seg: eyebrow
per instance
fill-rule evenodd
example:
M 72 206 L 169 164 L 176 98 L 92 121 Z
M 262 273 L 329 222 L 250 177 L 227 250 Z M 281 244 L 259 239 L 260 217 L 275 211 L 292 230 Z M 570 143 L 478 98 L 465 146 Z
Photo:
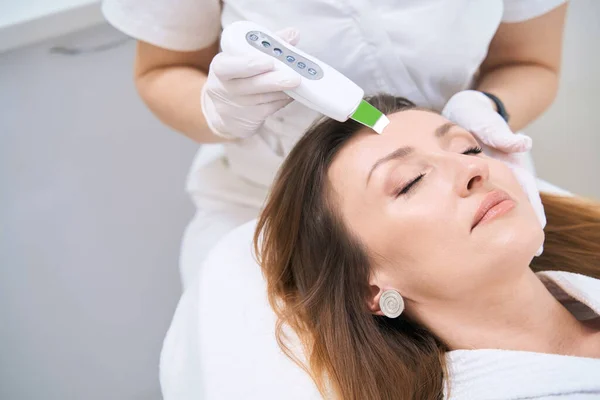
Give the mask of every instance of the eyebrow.
M 438 127 L 434 132 L 435 137 L 437 138 L 441 138 L 449 132 L 453 127 L 458 126 L 454 123 L 450 122 L 446 122 Z
M 375 162 L 370 171 L 367 178 L 366 184 L 368 185 L 371 176 L 376 168 L 385 163 L 389 161 L 402 158 L 407 156 L 415 150 L 411 147 L 401 147 L 392 152 Z
M 399 159 L 407 156 L 415 150 L 411 147 L 401 147 L 392 152 L 380 159 L 375 162 L 370 171 L 367 178 L 366 184 L 368 185 L 371 176 L 377 167 L 389 161 Z M 457 125 L 451 122 L 447 122 L 435 128 L 434 135 L 437 138 L 441 138 L 447 134 L 451 129 Z

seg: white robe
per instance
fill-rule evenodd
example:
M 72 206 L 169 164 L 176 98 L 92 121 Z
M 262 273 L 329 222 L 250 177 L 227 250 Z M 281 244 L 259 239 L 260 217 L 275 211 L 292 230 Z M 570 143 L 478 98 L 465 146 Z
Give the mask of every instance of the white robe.
M 450 372 L 450 397 L 445 398 L 466 400 L 551 399 L 587 400 L 600 399 L 600 359 L 547 354 L 519 351 L 491 350 L 463 350 L 451 351 L 446 355 Z M 551 271 L 538 273 L 538 275 L 555 297 L 580 320 L 586 320 L 600 316 L 600 280 L 573 273 Z
M 260 269 L 251 253 L 251 238 L 256 226 L 253 221 L 234 230 L 212 250 L 198 279 L 183 295 L 164 343 L 161 359 L 161 384 L 165 400 L 229 399 L 260 400 L 278 399 L 293 400 L 316 400 L 322 398 L 308 375 L 283 354 L 275 339 L 275 316 L 267 301 L 265 281 Z M 545 393 L 562 392 L 569 394 L 559 399 L 577 399 L 575 393 L 596 390 L 586 398 L 600 398 L 600 360 L 497 350 L 448 352 L 449 366 L 455 379 L 452 383 L 451 399 L 504 399 L 527 398 L 532 393 L 541 393 L 538 398 L 547 397 Z M 600 280 L 563 272 L 547 272 L 538 274 L 557 298 L 580 319 L 587 319 L 600 312 Z M 511 370 L 518 371 L 515 377 L 510 374 Z M 519 397 L 517 390 L 523 391 L 524 396 Z M 569 292 L 573 298 L 564 295 Z

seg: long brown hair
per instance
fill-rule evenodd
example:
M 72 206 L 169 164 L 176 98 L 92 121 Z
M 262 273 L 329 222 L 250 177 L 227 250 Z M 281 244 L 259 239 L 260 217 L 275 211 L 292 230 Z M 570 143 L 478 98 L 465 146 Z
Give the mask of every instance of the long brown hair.
M 256 229 L 254 244 L 267 283 L 269 300 L 278 317 L 277 338 L 281 348 L 310 374 L 324 397 L 348 400 L 438 399 L 443 397 L 445 370 L 444 354 L 447 350 L 443 343 L 425 328 L 403 316 L 393 319 L 373 315 L 367 307 L 368 296 L 369 258 L 358 240 L 349 233 L 336 212 L 328 186 L 327 171 L 335 155 L 362 126 L 353 121 L 342 123 L 329 119 L 325 119 L 312 126 L 294 148 L 282 165 Z M 597 204 L 570 197 L 546 195 L 542 196 L 547 216 L 545 248 L 543 255 L 532 262 L 531 268 L 536 271 L 554 269 L 600 277 L 600 208 Z M 386 114 L 417 108 L 407 99 L 385 95 L 377 95 L 367 100 Z M 285 327 L 291 327 L 302 342 L 306 363 L 291 349 Z

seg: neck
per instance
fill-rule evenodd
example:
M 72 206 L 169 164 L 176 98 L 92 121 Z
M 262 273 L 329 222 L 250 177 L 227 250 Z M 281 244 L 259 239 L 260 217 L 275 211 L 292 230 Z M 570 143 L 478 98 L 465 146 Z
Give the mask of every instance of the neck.
M 534 273 L 528 267 L 525 274 L 517 280 L 485 292 L 453 302 L 444 301 L 437 304 L 422 305 L 422 309 L 417 311 L 422 317 L 422 323 L 435 333 L 451 350 L 462 349 L 499 349 L 570 355 L 585 356 L 590 340 L 595 332 L 579 321 L 557 301 Z

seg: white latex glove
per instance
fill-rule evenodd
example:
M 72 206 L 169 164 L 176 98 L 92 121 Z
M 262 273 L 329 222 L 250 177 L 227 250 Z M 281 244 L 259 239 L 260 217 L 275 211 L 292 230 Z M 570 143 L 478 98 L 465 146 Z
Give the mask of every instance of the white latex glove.
M 530 202 L 542 227 L 546 226 L 546 219 L 535 177 L 524 164 L 523 159 L 513 153 L 528 152 L 532 145 L 532 139 L 526 135 L 513 133 L 507 123 L 496 111 L 490 99 L 480 92 L 472 90 L 465 90 L 452 96 L 442 111 L 444 117 L 474 134 L 481 144 L 484 151 L 487 155 L 505 162 L 514 174 L 527 195 Z M 542 255 L 543 245 L 535 255 Z
M 246 138 L 254 134 L 267 118 L 293 100 L 282 91 L 299 86 L 301 80 L 300 76 L 291 71 L 273 71 L 274 65 L 274 60 L 265 54 L 259 53 L 251 57 L 246 57 L 235 56 L 225 52 L 221 52 L 215 56 L 210 66 L 207 80 L 202 90 L 201 99 L 202 110 L 208 125 L 215 134 L 229 139 Z M 299 32 L 293 28 L 287 28 L 275 34 L 288 43 L 295 45 L 299 38 Z

